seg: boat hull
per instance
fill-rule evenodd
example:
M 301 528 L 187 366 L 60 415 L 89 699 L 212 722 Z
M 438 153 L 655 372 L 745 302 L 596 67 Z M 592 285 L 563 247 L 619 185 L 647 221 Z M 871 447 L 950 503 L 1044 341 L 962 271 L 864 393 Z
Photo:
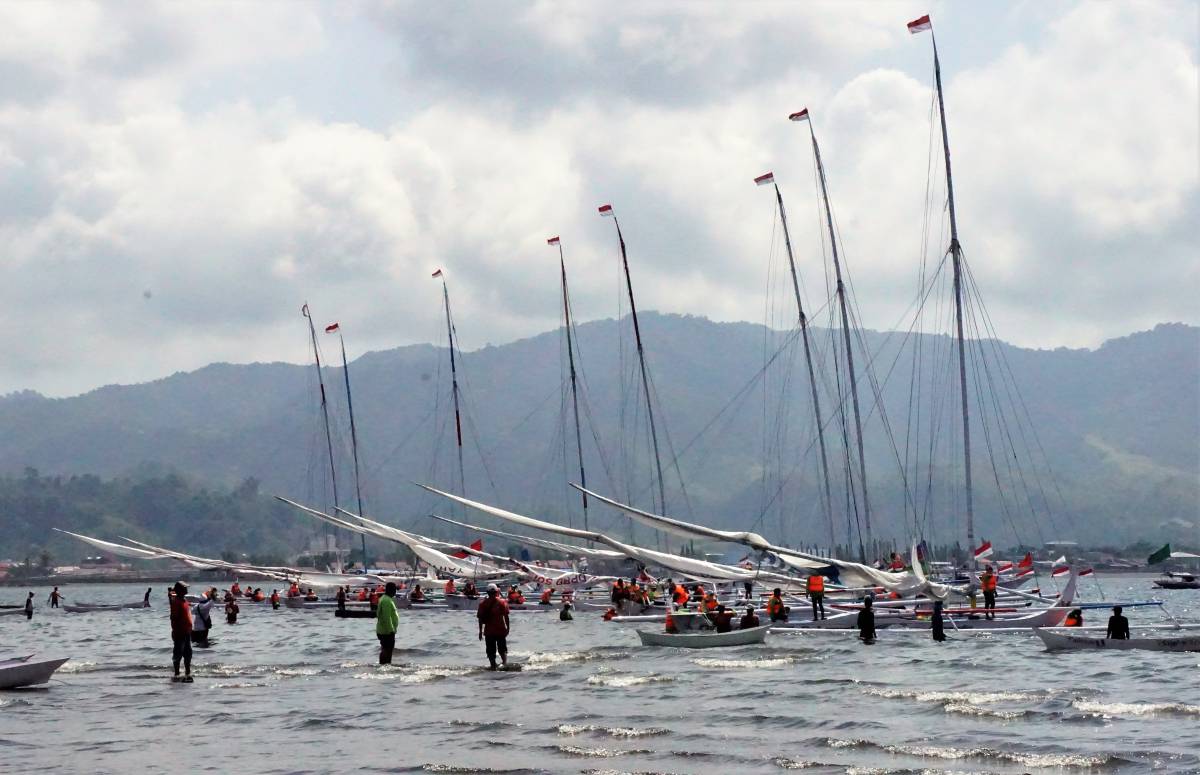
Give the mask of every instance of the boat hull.
M 1040 628 L 1035 631 L 1042 640 L 1048 650 L 1142 650 L 1176 652 L 1200 652 L 1200 635 L 1150 637 L 1146 638 L 1112 639 L 1093 637 Z
M 0 664 L 0 689 L 11 689 L 38 685 L 47 683 L 55 671 L 70 658 L 61 659 L 30 661 L 23 661 Z
M 726 633 L 686 633 L 674 634 L 652 631 L 637 630 L 642 645 L 697 649 L 708 648 L 743 646 L 763 643 L 770 628 L 769 624 L 745 630 L 736 630 Z
M 150 608 L 149 604 L 143 601 L 139 601 L 135 603 L 115 604 L 83 604 L 65 605 L 61 606 L 62 610 L 69 613 L 83 613 L 92 612 L 115 611 L 130 609 Z

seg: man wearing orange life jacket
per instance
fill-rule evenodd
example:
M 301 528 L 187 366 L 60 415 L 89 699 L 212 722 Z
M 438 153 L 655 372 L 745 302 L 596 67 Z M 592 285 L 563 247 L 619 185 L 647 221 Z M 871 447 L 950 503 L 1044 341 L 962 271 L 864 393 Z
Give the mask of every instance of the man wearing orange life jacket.
M 670 634 L 677 634 L 678 630 L 673 618 L 672 614 L 668 611 L 665 622 L 665 631 Z
M 448 579 L 444 587 L 444 594 L 448 595 L 452 595 L 457 594 L 457 589 L 453 579 Z
M 823 604 L 824 590 L 824 575 L 814 573 L 809 576 L 806 582 L 806 591 L 810 599 L 812 607 L 814 621 L 819 619 L 823 621 L 826 617 Z
M 767 602 L 767 611 L 769 618 L 772 622 L 779 621 L 787 621 L 789 608 L 784 605 L 781 588 L 775 588 L 772 595 Z
M 893 572 L 900 572 L 905 569 L 905 565 L 902 559 L 898 553 L 893 552 L 891 556 L 890 569 Z
M 277 589 L 273 589 L 269 599 L 273 609 L 278 609 L 280 602 L 280 597 L 278 593 Z
M 716 612 L 719 605 L 716 596 L 714 592 L 707 592 L 704 598 L 703 605 L 705 613 L 712 613 Z
M 368 595 L 366 587 L 361 587 L 357 593 L 357 600 L 361 602 L 366 602 L 368 599 Z
M 292 582 L 290 586 L 287 594 L 289 598 L 296 597 L 301 597 L 301 592 L 297 582 Z
M 996 575 L 993 570 L 990 564 L 985 567 L 984 573 L 980 575 L 981 588 L 984 594 L 985 608 L 985 617 L 990 620 L 995 618 L 997 579 Z
M 676 609 L 685 608 L 690 599 L 690 595 L 682 584 L 675 586 L 672 597 Z
M 242 593 L 239 582 L 235 580 L 230 589 L 231 594 L 235 596 L 241 596 Z
M 515 604 L 522 604 L 525 602 L 524 598 L 517 585 L 510 586 L 507 595 L 508 601 L 510 605 Z
M 1083 627 L 1083 621 L 1082 610 L 1077 608 L 1070 611 L 1065 619 L 1064 626 L 1067 627 Z
M 369 605 L 372 610 L 376 609 L 380 596 L 378 590 L 373 588 L 370 593 L 369 598 Z
M 551 587 L 547 586 L 541 593 L 539 600 L 539 605 L 550 605 L 553 591 Z

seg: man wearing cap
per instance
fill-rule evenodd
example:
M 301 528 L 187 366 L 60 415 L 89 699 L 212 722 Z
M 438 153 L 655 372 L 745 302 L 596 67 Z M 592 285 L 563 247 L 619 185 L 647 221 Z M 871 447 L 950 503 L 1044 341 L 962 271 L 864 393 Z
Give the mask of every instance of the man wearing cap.
M 509 633 L 510 626 L 508 605 L 500 598 L 497 584 L 488 584 L 487 596 L 479 605 L 477 610 L 478 628 L 478 636 L 480 640 L 486 640 L 486 651 L 492 671 L 497 669 L 496 656 L 498 651 L 502 663 L 507 667 L 507 651 L 506 638 Z
M 378 601 L 376 606 L 377 636 L 380 642 L 379 664 L 390 664 L 395 644 L 395 639 L 398 628 L 399 618 L 394 599 L 397 590 L 396 583 L 389 581 L 386 585 L 383 596 Z
M 191 668 L 192 657 L 191 638 L 193 626 L 190 605 L 186 599 L 187 587 L 182 581 L 177 581 L 173 587 L 173 593 L 170 597 L 170 620 L 173 645 L 172 659 L 175 679 L 179 680 L 180 661 L 184 662 L 185 674 L 181 681 L 192 683 Z

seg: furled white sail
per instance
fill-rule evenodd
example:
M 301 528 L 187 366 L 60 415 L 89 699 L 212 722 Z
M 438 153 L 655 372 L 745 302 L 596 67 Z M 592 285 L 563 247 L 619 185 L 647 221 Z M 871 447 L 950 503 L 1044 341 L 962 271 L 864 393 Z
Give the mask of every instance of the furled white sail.
M 521 515 L 483 503 L 474 501 L 424 485 L 417 485 L 430 492 L 515 524 L 581 539 L 606 544 L 626 556 L 646 564 L 654 564 L 695 579 L 710 582 L 770 581 L 785 586 L 797 581 L 786 576 L 715 563 L 647 549 L 623 543 L 601 533 L 566 527 Z
M 118 544 L 56 528 L 51 528 L 55 531 L 69 535 L 96 548 L 118 556 L 135 559 L 167 559 L 168 556 L 156 552 Z
M 621 553 L 613 550 L 584 547 L 556 542 L 507 532 L 494 530 L 458 521 L 431 513 L 432 518 L 485 534 L 508 539 L 537 548 L 541 548 L 562 553 L 570 556 L 587 557 L 599 559 L 620 559 L 625 556 Z
M 617 577 L 609 576 L 598 576 L 572 570 L 563 570 L 525 564 L 514 560 L 514 564 L 518 566 L 522 580 L 547 586 L 557 591 L 585 589 L 600 584 L 615 582 Z
M 419 543 L 415 543 L 409 548 L 422 560 L 438 571 L 460 577 L 474 579 L 512 575 L 512 573 L 483 563 L 475 563 L 459 560 L 442 553 L 437 550 Z

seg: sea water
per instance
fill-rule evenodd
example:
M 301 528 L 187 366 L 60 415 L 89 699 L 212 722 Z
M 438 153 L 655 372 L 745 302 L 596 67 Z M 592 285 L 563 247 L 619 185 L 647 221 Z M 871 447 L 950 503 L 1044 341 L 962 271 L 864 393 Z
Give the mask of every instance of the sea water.
M 42 588 L 34 620 L 0 616 L 0 657 L 28 654 L 71 657 L 47 688 L 0 692 L 0 772 L 68 771 L 106 773 L 319 773 L 352 771 L 498 773 L 916 773 L 1200 773 L 1200 655 L 1141 652 L 1047 652 L 1033 633 L 956 635 L 937 645 L 924 633 L 881 631 L 878 643 L 864 647 L 852 634 L 797 632 L 770 636 L 765 645 L 705 651 L 643 648 L 633 627 L 603 622 L 596 612 L 562 623 L 554 613 L 513 613 L 509 657 L 525 664 L 522 672 L 491 673 L 471 612 L 402 611 L 393 666 L 379 667 L 373 621 L 243 603 L 237 625 L 227 626 L 217 607 L 212 648 L 195 650 L 194 684 L 170 683 L 170 638 L 164 586 L 156 584 L 151 609 L 73 615 L 48 609 Z M 1200 622 L 1200 590 L 1155 591 L 1149 575 L 1101 577 L 1108 599 L 1167 599 L 1170 612 Z M 63 586 L 70 601 L 122 602 L 140 598 L 146 585 Z M 20 602 L 26 590 L 0 588 L 0 602 Z M 1129 611 L 1133 624 L 1162 617 L 1140 609 Z M 1108 612 L 1092 611 L 1086 624 L 1104 623 Z

